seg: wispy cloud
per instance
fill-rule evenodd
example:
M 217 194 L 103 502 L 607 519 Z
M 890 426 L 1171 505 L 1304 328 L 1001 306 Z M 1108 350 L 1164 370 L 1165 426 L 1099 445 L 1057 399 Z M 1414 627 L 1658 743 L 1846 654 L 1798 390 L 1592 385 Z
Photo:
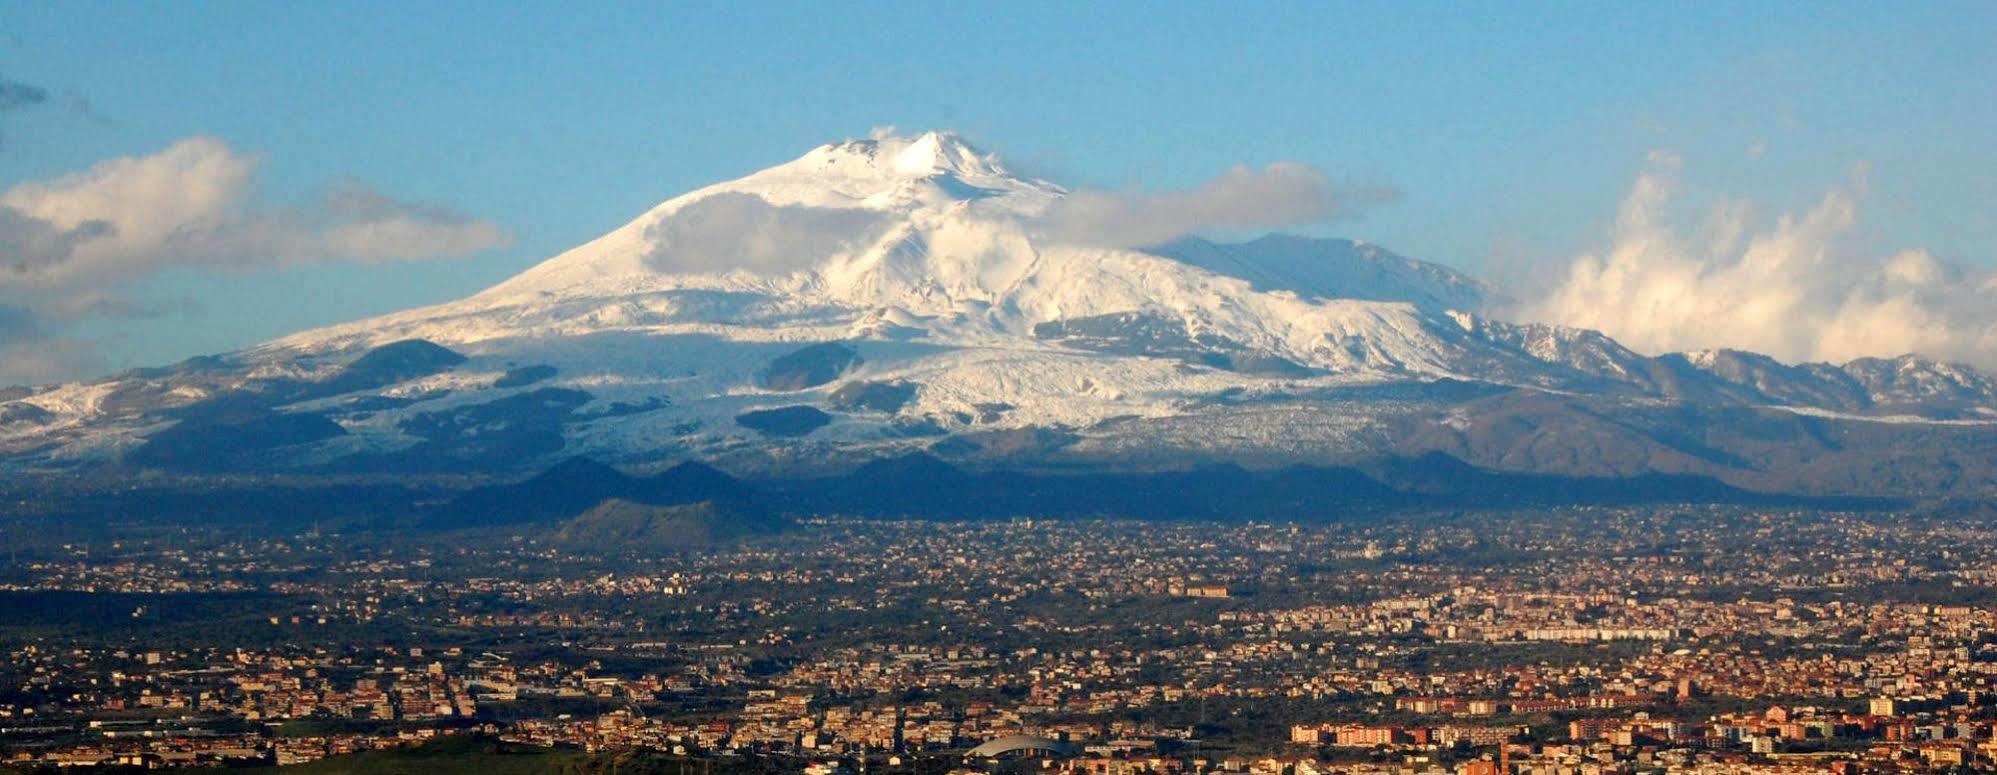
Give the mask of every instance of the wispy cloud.
M 45 89 L 13 80 L 0 79 L 0 111 L 16 110 L 41 104 L 47 101 L 48 93 Z
M 260 158 L 233 150 L 218 139 L 194 136 L 151 155 L 106 160 L 78 173 L 47 180 L 22 183 L 0 192 L 0 301 L 20 323 L 0 328 L 0 346 L 27 341 L 54 342 L 67 324 L 83 319 L 122 316 L 131 305 L 116 302 L 121 292 L 166 268 L 247 269 L 322 262 L 378 263 L 470 254 L 509 244 L 510 236 L 496 224 L 469 217 L 443 206 L 398 201 L 352 180 L 338 184 L 316 201 L 295 205 L 266 205 L 257 199 L 255 182 Z M 0 362 L 0 379 L 45 378 L 47 368 L 25 369 L 12 357 Z M 45 368 L 61 364 L 36 359 Z
M 4 122 L 9 114 L 45 104 L 49 98 L 47 90 L 33 85 L 0 77 L 0 147 L 5 146 Z
M 1244 166 L 1236 167 L 1190 190 L 1170 192 L 1132 192 L 1076 191 L 1054 203 L 1036 225 L 1042 237 L 1057 242 L 1107 248 L 1131 248 L 1160 244 L 1194 232 L 1207 230 L 1272 228 L 1325 221 L 1354 214 L 1359 208 L 1397 198 L 1397 192 L 1383 188 L 1342 188 L 1334 185 L 1326 174 L 1306 164 L 1280 161 L 1259 170 Z
M 768 274 L 780 274 L 809 268 L 836 254 L 868 243 L 879 237 L 885 224 L 882 214 L 870 210 L 776 205 L 754 194 L 724 192 L 696 200 L 648 228 L 647 235 L 652 247 L 645 260 L 652 268 L 669 272 L 723 272 L 739 270 Z
M 340 184 L 318 202 L 296 206 L 265 207 L 254 201 L 254 178 L 260 159 L 237 152 L 215 138 L 194 137 L 152 155 L 107 160 L 86 171 L 48 181 L 24 183 L 0 193 L 1 228 L 33 239 L 44 248 L 14 279 L 49 284 L 114 279 L 173 265 L 239 268 L 328 261 L 381 262 L 468 254 L 509 244 L 509 235 L 495 224 L 470 218 L 440 206 L 400 202 L 353 182 Z
M 1657 153 L 1623 202 L 1606 247 L 1573 260 L 1547 294 L 1523 311 L 1522 316 L 1604 331 L 1638 350 L 1660 352 L 1723 347 L 1754 350 L 1792 361 L 1843 361 L 1858 357 L 1919 353 L 1997 368 L 1997 275 L 1953 265 L 1917 248 L 1882 254 L 1867 251 L 1858 234 L 1864 187 L 1862 166 L 1850 186 L 1830 191 L 1809 211 L 1762 220 L 1751 202 L 1731 200 L 1712 205 L 1703 226 L 1682 229 L 1670 219 L 1683 165 L 1673 154 Z

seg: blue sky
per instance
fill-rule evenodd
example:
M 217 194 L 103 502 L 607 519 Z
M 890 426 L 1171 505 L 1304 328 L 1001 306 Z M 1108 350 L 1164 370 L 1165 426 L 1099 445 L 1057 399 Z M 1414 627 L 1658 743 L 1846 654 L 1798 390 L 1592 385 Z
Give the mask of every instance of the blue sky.
M 87 339 L 105 367 L 159 362 L 238 347 L 298 329 L 463 296 L 614 227 L 672 194 L 762 168 L 878 125 L 956 129 L 1023 169 L 1070 185 L 1162 189 L 1192 185 L 1234 165 L 1296 159 L 1353 182 L 1396 186 L 1403 196 L 1356 219 L 1301 230 L 1360 238 L 1505 280 L 1525 266 L 1566 260 L 1598 243 L 1652 150 L 1676 155 L 1687 206 L 1727 196 L 1753 199 L 1775 212 L 1802 212 L 1863 170 L 1864 222 L 1856 237 L 1882 251 L 1919 246 L 1948 261 L 1990 269 L 1997 250 L 1997 3 L 1259 3 L 567 4 L 167 2 L 0 2 L 0 79 L 41 89 L 44 105 L 0 113 L 0 190 L 83 170 L 107 158 L 153 154 L 193 135 L 211 136 L 257 161 L 255 198 L 278 208 L 352 181 L 401 202 L 433 203 L 497 225 L 513 237 L 504 247 L 435 260 L 171 268 L 107 278 L 110 293 L 142 303 L 152 314 L 63 317 L 61 335 Z

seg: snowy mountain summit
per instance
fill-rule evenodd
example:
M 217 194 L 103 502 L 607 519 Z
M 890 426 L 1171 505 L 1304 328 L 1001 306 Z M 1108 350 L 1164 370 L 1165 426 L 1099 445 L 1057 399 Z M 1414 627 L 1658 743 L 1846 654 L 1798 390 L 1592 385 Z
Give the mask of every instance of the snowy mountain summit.
M 1080 356 L 1067 339 L 1117 338 L 1111 327 L 1142 325 L 1142 336 L 1176 338 L 1186 354 L 1240 352 L 1291 362 L 1299 373 L 1318 367 L 1345 373 L 1448 373 L 1445 348 L 1421 332 L 1426 314 L 1483 304 L 1486 288 L 1458 273 L 1356 243 L 1288 238 L 1221 246 L 1190 238 L 1152 249 L 1107 249 L 1048 238 L 1044 218 L 1068 193 L 1056 184 L 1011 176 L 999 161 L 946 132 L 826 144 L 789 163 L 670 199 L 623 227 L 463 301 L 288 337 L 271 348 L 312 353 L 355 349 L 413 337 L 476 351 L 483 342 L 610 333 L 703 334 L 740 342 L 890 341 Z
M 1231 245 L 1187 235 L 1161 245 L 1125 246 L 1090 232 L 1089 212 L 1061 185 L 1011 174 L 999 159 L 946 132 L 831 142 L 787 163 L 668 199 L 622 227 L 463 300 L 297 334 L 243 351 L 86 383 L 18 391 L 0 406 L 0 449 L 18 468 L 117 464 L 161 468 L 325 470 L 515 470 L 578 455 L 636 465 L 699 458 L 760 472 L 811 469 L 920 449 L 947 457 L 1057 464 L 1168 465 L 1202 460 L 1323 461 L 1396 451 L 1434 429 L 1462 426 L 1466 402 L 1572 395 L 1626 407 L 1674 403 L 1752 407 L 1815 417 L 1904 417 L 1920 423 L 1979 423 L 1997 416 L 1997 385 L 1974 371 L 1916 360 L 1791 367 L 1749 354 L 1644 357 L 1594 332 L 1500 322 L 1484 316 L 1497 294 L 1466 275 L 1359 242 L 1274 235 Z

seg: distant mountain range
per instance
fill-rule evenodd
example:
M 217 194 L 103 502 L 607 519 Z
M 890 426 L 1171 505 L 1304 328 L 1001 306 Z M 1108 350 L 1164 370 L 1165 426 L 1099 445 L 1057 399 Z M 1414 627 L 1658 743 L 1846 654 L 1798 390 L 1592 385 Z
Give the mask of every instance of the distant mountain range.
M 1907 355 L 1834 364 L 1786 364 L 1752 353 L 1723 350 L 1644 356 L 1597 332 L 1498 319 L 1499 292 L 1458 272 L 1355 241 L 1279 236 L 1226 244 L 1191 238 L 1141 250 L 1088 247 L 1049 237 L 1040 222 L 1069 192 L 1055 184 L 1018 176 L 950 134 L 828 143 L 789 163 L 670 199 L 623 227 L 464 300 L 302 333 L 245 350 L 73 384 L 0 389 L 0 464 L 16 474 L 157 471 L 279 475 L 529 474 L 604 478 L 563 462 L 582 457 L 717 488 L 731 477 L 828 482 L 860 472 L 928 481 L 1031 507 L 1089 503 L 1088 476 L 1167 477 L 1179 488 L 1217 471 L 1215 509 L 1242 496 L 1219 480 L 1275 490 L 1318 474 L 1367 490 L 1340 470 L 1446 456 L 1491 476 L 1557 476 L 1603 488 L 1719 487 L 1768 493 L 1917 496 L 1997 494 L 1997 381 L 1969 367 Z M 660 506 L 656 499 L 642 478 L 576 501 L 499 494 L 485 512 L 573 517 L 609 499 Z M 1031 475 L 1046 495 L 1007 491 L 1006 475 Z M 865 494 L 935 508 L 916 492 Z M 846 497 L 830 485 L 814 494 L 830 509 Z

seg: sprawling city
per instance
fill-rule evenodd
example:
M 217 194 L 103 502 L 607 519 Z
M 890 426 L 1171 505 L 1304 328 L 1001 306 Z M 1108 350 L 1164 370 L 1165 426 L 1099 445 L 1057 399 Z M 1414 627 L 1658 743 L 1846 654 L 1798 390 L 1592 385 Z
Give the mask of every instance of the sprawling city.
M 232 770 L 279 775 L 1155 775 L 1899 775 L 1997 772 L 1997 5 L 1993 0 L 1464 3 L 1445 0 L 634 2 L 0 0 L 0 775 L 81 775 Z
M 1133 521 L 917 521 L 823 518 L 707 555 L 556 551 L 529 534 L 493 533 L 441 542 L 322 533 L 247 541 L 190 529 L 73 546 L 8 565 L 0 598 L 0 763 L 27 772 L 49 767 L 285 766 L 475 742 L 515 756 L 652 757 L 657 765 L 735 771 L 943 772 L 1029 766 L 1063 772 L 1474 773 L 1513 772 L 1941 772 L 1997 766 L 1997 521 L 1897 513 L 1831 513 L 1694 506 L 1409 515 L 1350 522 L 1225 524 Z

